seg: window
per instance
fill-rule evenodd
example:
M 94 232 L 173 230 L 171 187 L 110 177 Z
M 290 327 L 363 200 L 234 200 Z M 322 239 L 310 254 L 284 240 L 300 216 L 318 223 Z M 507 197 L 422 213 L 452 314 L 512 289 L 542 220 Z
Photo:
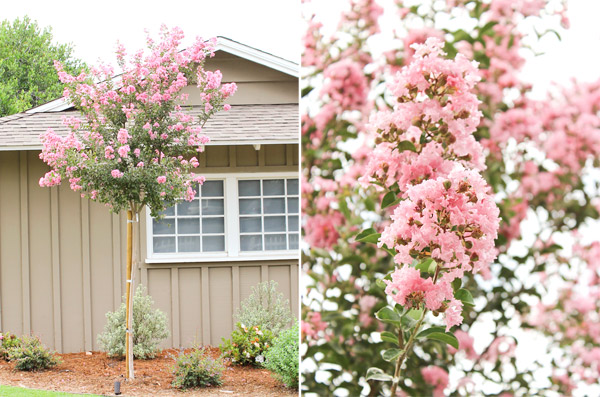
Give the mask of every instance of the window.
M 240 251 L 265 251 L 293 249 L 298 249 L 299 241 L 299 192 L 298 179 L 262 179 L 242 180 L 238 181 L 240 236 Z
M 248 260 L 260 258 L 271 259 L 297 258 L 299 243 L 299 181 L 296 174 L 286 173 L 274 173 L 270 174 L 232 174 L 206 175 L 207 181 L 197 189 L 197 196 L 190 202 L 182 202 L 164 211 L 164 218 L 160 220 L 151 218 L 147 210 L 147 245 L 148 249 L 146 262 L 182 262 Z

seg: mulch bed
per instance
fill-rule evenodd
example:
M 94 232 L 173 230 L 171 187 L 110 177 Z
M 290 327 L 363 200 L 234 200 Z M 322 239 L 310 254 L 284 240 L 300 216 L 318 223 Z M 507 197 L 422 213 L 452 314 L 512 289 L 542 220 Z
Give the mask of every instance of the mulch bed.
M 297 390 L 287 388 L 272 377 L 270 372 L 262 368 L 235 366 L 227 364 L 223 376 L 223 386 L 183 391 L 171 388 L 173 378 L 172 369 L 175 360 L 171 357 L 177 355 L 178 351 L 170 348 L 161 352 L 154 360 L 134 360 L 135 380 L 125 381 L 123 377 L 125 373 L 125 361 L 109 358 L 103 352 L 61 354 L 62 363 L 51 369 L 33 373 L 14 370 L 14 363 L 0 361 L 0 384 L 30 388 L 61 391 L 75 393 L 89 393 L 110 396 L 114 396 L 114 382 L 120 379 L 122 396 L 259 396 L 273 397 L 298 395 Z M 216 358 L 220 355 L 219 348 L 210 348 L 211 355 Z

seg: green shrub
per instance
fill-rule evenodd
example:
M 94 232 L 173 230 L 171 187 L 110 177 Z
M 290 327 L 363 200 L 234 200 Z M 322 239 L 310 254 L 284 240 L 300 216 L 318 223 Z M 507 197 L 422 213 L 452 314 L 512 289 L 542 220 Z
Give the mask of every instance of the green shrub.
M 262 329 L 269 329 L 276 337 L 284 329 L 288 327 L 295 318 L 292 314 L 289 308 L 289 301 L 285 299 L 283 294 L 277 291 L 277 283 L 271 280 L 263 282 L 252 288 L 250 296 L 241 303 L 240 308 L 235 315 L 236 320 L 249 326 L 258 326 Z
M 146 295 L 146 291 L 144 285 L 139 285 L 133 298 L 133 349 L 134 357 L 138 359 L 143 359 L 154 358 L 159 350 L 158 346 L 160 342 L 169 336 L 166 317 L 164 313 L 157 309 L 153 309 L 154 302 L 150 296 Z M 103 351 L 106 351 L 109 356 L 114 357 L 121 357 L 125 355 L 126 328 L 126 306 L 124 302 L 116 312 L 110 312 L 106 313 L 107 323 L 104 328 L 104 332 L 98 335 L 98 341 Z
M 187 353 L 180 352 L 176 358 L 176 362 L 173 368 L 174 379 L 172 383 L 172 387 L 184 389 L 197 387 L 218 386 L 222 384 L 222 374 L 224 370 L 224 366 L 221 361 L 213 360 L 207 349 L 194 348 L 191 352 Z
M 287 386 L 295 388 L 298 386 L 299 372 L 299 327 L 297 322 L 295 326 L 281 333 L 279 337 L 273 341 L 273 345 L 266 353 L 264 367 L 273 372 L 275 377 Z
M 10 349 L 9 356 L 10 360 L 16 363 L 15 369 L 23 371 L 37 371 L 50 368 L 60 363 L 60 360 L 55 356 L 55 352 L 50 351 L 46 346 L 44 346 L 38 338 L 34 336 L 25 336 L 21 338 L 19 346 Z
M 12 349 L 19 347 L 21 340 L 15 335 L 8 332 L 0 335 L 0 359 L 8 361 L 10 360 L 9 354 Z
M 264 361 L 264 354 L 272 344 L 273 336 L 272 332 L 268 330 L 261 330 L 259 326 L 248 327 L 238 322 L 235 329 L 231 335 L 231 339 L 227 340 L 223 337 L 223 344 L 219 346 L 223 357 L 230 359 L 233 364 L 246 365 L 246 364 L 259 365 Z

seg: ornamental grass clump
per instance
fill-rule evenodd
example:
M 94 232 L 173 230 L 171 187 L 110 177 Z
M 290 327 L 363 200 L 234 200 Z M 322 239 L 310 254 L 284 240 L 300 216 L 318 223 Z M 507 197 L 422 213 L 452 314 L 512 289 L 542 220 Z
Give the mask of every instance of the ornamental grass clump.
M 59 358 L 55 356 L 55 353 L 42 344 L 38 337 L 32 336 L 23 336 L 20 341 L 19 345 L 9 350 L 9 360 L 15 362 L 15 369 L 22 371 L 39 371 L 51 368 L 62 362 Z
M 195 348 L 188 353 L 180 352 L 176 359 L 173 369 L 174 379 L 171 385 L 175 388 L 186 389 L 199 387 L 220 386 L 222 383 L 222 375 L 224 368 L 222 361 L 213 359 L 206 348 Z
M 134 357 L 140 359 L 147 359 L 154 358 L 159 350 L 158 346 L 160 342 L 167 338 L 170 334 L 168 329 L 166 316 L 162 311 L 153 308 L 154 303 L 151 296 L 147 295 L 145 287 L 141 284 L 136 290 L 133 300 L 133 307 L 134 311 L 133 322 L 133 327 Z M 125 327 L 126 308 L 124 301 L 116 312 L 109 312 L 106 314 L 107 322 L 103 333 L 98 335 L 98 342 L 103 350 L 111 357 L 123 357 L 125 354 L 125 342 L 126 338 Z
M 251 294 L 242 303 L 235 315 L 236 320 L 250 327 L 257 326 L 262 329 L 268 329 L 276 336 L 284 329 L 289 327 L 294 318 L 289 308 L 289 302 L 282 293 L 277 291 L 277 282 L 272 280 L 260 283 L 252 288 Z
M 219 347 L 224 358 L 231 360 L 231 364 L 246 365 L 259 365 L 263 363 L 265 359 L 265 352 L 272 346 L 273 334 L 270 330 L 263 330 L 257 326 L 248 327 L 243 324 L 238 322 L 235 329 L 231 335 L 231 339 L 222 338 L 223 342 Z
M 265 354 L 265 358 L 264 367 L 273 372 L 274 377 L 283 383 L 288 387 L 295 388 L 298 386 L 299 371 L 299 327 L 297 322 L 293 327 L 284 331 L 274 340 L 273 345 Z

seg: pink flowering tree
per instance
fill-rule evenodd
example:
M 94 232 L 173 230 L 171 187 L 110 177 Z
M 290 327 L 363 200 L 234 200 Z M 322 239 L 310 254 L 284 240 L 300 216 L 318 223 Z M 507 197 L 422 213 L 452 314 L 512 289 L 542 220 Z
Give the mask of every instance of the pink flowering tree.
M 91 69 L 90 76 L 83 72 L 75 77 L 64 71 L 60 63 L 55 64 L 60 79 L 65 85 L 64 96 L 80 111 L 81 117 L 66 118 L 64 122 L 70 129 L 68 136 L 59 136 L 50 129 L 42 138 L 43 148 L 40 158 L 52 168 L 39 182 L 41 186 L 55 186 L 64 181 L 83 197 L 105 204 L 113 212 L 127 211 L 128 250 L 126 296 L 127 312 L 127 329 L 131 330 L 132 312 L 132 223 L 137 221 L 139 214 L 146 205 L 155 218 L 168 207 L 182 200 L 193 200 L 196 186 L 205 180 L 193 172 L 199 165 L 197 157 L 209 139 L 202 135 L 202 127 L 213 114 L 230 106 L 223 102 L 236 91 L 235 83 L 221 84 L 221 72 L 204 71 L 203 66 L 206 59 L 214 55 L 214 40 L 205 41 L 199 38 L 188 49 L 180 50 L 179 46 L 184 36 L 179 27 L 169 30 L 163 26 L 159 43 L 147 38 L 148 51 L 135 52 L 128 62 L 124 47 L 119 44 L 117 52 L 118 63 L 123 72 L 115 79 L 113 69 L 107 66 Z M 190 84 L 197 84 L 204 107 L 198 120 L 191 116 L 182 105 L 189 99 L 182 89 Z M 132 333 L 127 331 L 127 378 L 133 378 L 133 356 Z
M 327 26 L 321 25 L 318 0 L 305 1 L 308 30 L 305 34 L 302 125 L 303 169 L 302 190 L 305 288 L 303 292 L 304 392 L 320 395 L 492 395 L 496 396 L 598 394 L 592 386 L 600 373 L 600 342 L 598 245 L 587 228 L 599 218 L 600 196 L 597 181 L 600 128 L 600 83 L 575 83 L 542 99 L 531 99 L 531 86 L 519 78 L 527 46 L 535 45 L 536 37 L 524 33 L 526 29 L 553 34 L 549 27 L 568 26 L 565 3 L 551 0 L 533 1 L 477 0 L 437 2 L 396 1 L 397 9 L 386 8 L 387 18 L 397 17 L 394 32 L 382 31 L 378 22 L 384 10 L 377 0 L 348 0 L 336 32 L 327 37 Z M 519 355 L 526 337 L 546 343 L 523 361 Z M 372 49 L 380 36 L 388 46 L 383 53 Z

